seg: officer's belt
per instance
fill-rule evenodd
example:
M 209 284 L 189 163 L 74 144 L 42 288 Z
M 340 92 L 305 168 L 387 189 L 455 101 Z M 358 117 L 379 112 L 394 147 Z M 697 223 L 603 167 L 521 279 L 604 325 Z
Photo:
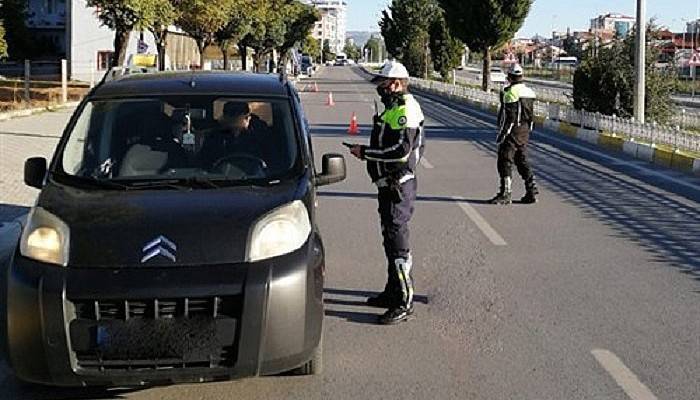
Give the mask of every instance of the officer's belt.
M 384 177 L 383 177 L 374 182 L 377 186 L 378 187 L 388 187 L 390 186 L 388 178 Z M 398 180 L 399 184 L 402 184 L 411 180 L 415 178 L 415 174 L 409 173 L 403 176 Z

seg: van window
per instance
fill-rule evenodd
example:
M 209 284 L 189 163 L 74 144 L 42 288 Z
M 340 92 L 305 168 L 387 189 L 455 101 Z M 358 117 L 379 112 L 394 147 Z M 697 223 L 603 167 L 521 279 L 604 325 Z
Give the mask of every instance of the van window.
M 289 103 L 282 99 L 228 98 L 205 96 L 182 96 L 174 98 L 121 99 L 93 101 L 86 104 L 70 133 L 60 157 L 60 172 L 82 178 L 118 181 L 203 178 L 232 182 L 279 179 L 290 174 L 298 163 L 299 146 Z

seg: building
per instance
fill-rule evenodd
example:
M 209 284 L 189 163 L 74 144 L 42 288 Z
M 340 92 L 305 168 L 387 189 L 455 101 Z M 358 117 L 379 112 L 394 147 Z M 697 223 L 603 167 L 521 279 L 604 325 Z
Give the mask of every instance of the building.
M 26 25 L 30 33 L 40 41 L 41 45 L 46 47 L 45 51 L 49 58 L 64 58 L 66 55 L 66 0 L 29 0 L 27 7 L 27 16 Z
M 696 34 L 700 33 L 700 19 L 697 20 L 688 22 L 686 25 L 686 33 L 692 34 Z
M 590 28 L 591 32 L 613 32 L 617 38 L 623 38 L 630 34 L 636 22 L 635 18 L 621 14 L 613 13 L 609 13 L 607 14 L 598 16 L 597 18 L 591 19 L 591 24 Z
M 321 15 L 321 21 L 316 22 L 312 35 L 315 39 L 323 41 L 328 41 L 331 51 L 338 53 L 343 51 L 346 41 L 346 28 L 347 2 L 344 0 L 306 0 L 306 4 L 311 4 L 319 10 Z
M 114 32 L 100 23 L 96 8 L 88 7 L 86 0 L 30 0 L 28 4 L 28 12 L 26 24 L 32 33 L 42 38 L 54 48 L 46 58 L 66 58 L 68 62 L 68 70 L 70 79 L 90 82 L 99 80 L 110 66 L 114 55 Z M 184 69 L 199 63 L 199 53 L 193 40 L 172 26 L 166 47 L 166 69 Z M 156 54 L 156 49 L 154 39 L 150 32 L 132 32 L 127 43 L 125 63 L 129 63 L 133 56 L 139 53 Z

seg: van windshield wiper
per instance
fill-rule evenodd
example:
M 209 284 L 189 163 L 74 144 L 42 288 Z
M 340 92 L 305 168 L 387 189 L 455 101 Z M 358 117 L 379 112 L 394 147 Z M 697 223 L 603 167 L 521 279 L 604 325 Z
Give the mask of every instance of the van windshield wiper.
M 165 179 L 148 180 L 129 182 L 128 184 L 129 188 L 138 189 L 165 188 L 170 188 L 179 190 L 186 189 L 192 189 L 196 187 L 217 188 L 222 187 L 210 179 L 197 176 L 193 176 L 185 178 Z

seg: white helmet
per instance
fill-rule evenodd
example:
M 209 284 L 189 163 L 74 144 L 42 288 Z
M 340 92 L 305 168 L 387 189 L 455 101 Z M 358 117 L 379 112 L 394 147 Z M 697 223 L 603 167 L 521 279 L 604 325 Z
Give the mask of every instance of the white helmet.
M 393 61 L 389 61 L 385 63 L 380 72 L 371 82 L 376 82 L 387 79 L 409 79 L 409 74 L 405 66 L 399 62 Z
M 523 72 L 523 68 L 518 64 L 513 64 L 509 70 L 508 73 L 508 75 L 516 77 L 522 77 L 524 73 Z

